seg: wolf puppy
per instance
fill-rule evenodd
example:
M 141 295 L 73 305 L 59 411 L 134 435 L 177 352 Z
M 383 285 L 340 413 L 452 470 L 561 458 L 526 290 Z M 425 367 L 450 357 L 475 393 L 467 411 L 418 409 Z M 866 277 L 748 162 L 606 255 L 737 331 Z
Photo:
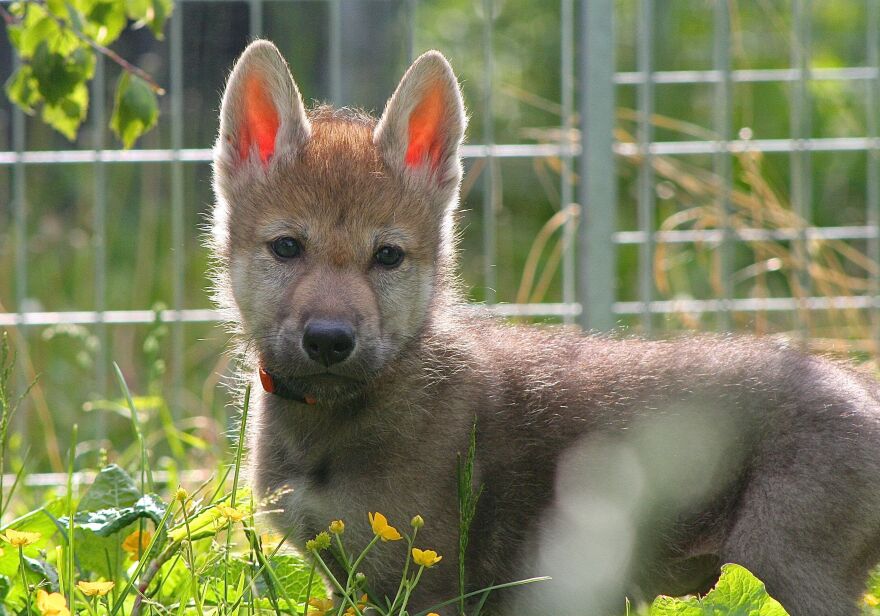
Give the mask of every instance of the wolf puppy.
M 487 607 L 494 614 L 603 614 L 623 611 L 623 598 L 706 590 L 723 562 L 738 562 L 753 571 L 794 616 L 855 614 L 867 572 L 880 556 L 880 409 L 876 384 L 850 369 L 757 339 L 703 337 L 663 342 L 624 340 L 504 324 L 465 304 L 453 284 L 454 215 L 462 171 L 459 154 L 466 118 L 456 77 L 439 52 L 424 53 L 408 70 L 379 120 L 356 112 L 320 107 L 308 111 L 283 59 L 271 42 L 252 43 L 236 63 L 224 95 L 214 159 L 215 208 L 212 232 L 220 303 L 235 315 L 246 366 L 259 381 L 248 426 L 252 480 L 260 496 L 281 493 L 274 523 L 300 546 L 335 518 L 345 519 L 348 545 L 364 545 L 372 536 L 366 513 L 378 511 L 402 527 L 417 512 L 427 521 L 417 545 L 437 550 L 446 559 L 422 577 L 411 604 L 411 614 L 457 595 L 458 528 L 456 454 L 467 451 L 472 424 L 477 426 L 475 485 L 483 485 L 466 558 L 469 591 L 537 575 L 552 575 L 554 581 L 491 594 Z M 361 568 L 377 598 L 395 595 L 406 546 L 399 542 L 379 544 Z

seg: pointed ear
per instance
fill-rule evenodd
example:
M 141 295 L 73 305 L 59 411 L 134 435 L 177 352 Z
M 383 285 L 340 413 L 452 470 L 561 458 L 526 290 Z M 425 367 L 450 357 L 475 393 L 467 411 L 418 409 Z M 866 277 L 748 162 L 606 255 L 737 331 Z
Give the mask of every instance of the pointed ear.
M 438 51 L 428 51 L 417 59 L 407 71 L 387 105 L 374 133 L 374 142 L 389 166 L 404 177 L 428 179 L 444 187 L 450 184 L 457 185 L 461 177 L 459 149 L 464 133 L 466 118 L 459 85 L 447 60 Z
M 292 157 L 308 140 L 311 130 L 299 91 L 281 54 L 271 42 L 258 39 L 248 46 L 236 63 L 229 78 L 222 102 L 220 120 L 220 132 L 215 149 L 215 160 L 224 164 L 224 168 L 229 172 L 239 163 L 256 162 L 266 168 L 273 160 Z

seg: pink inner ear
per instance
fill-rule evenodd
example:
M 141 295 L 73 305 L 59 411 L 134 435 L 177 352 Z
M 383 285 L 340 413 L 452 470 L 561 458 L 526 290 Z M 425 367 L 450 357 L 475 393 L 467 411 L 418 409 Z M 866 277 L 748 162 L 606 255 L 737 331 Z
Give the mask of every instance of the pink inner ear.
M 436 170 L 441 161 L 444 136 L 442 129 L 442 124 L 444 108 L 444 97 L 442 87 L 438 84 L 434 84 L 428 90 L 422 99 L 413 110 L 409 118 L 408 131 L 409 141 L 405 159 L 406 166 L 417 167 L 429 161 L 432 170 Z
M 240 155 L 243 160 L 247 159 L 254 143 L 256 143 L 261 161 L 266 164 L 274 152 L 276 136 L 279 128 L 279 120 L 278 113 L 264 82 L 258 75 L 249 75 L 246 79 L 244 91 L 244 107 L 238 145 Z

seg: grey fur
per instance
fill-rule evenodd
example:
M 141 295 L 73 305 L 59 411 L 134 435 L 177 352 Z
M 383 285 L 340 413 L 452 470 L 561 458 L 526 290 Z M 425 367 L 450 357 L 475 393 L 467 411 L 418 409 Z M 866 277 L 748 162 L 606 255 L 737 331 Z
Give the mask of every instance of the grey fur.
M 606 614 L 622 611 L 623 598 L 706 590 L 723 562 L 738 562 L 754 572 L 793 615 L 854 615 L 868 570 L 880 557 L 880 405 L 875 380 L 850 368 L 770 341 L 744 337 L 694 337 L 660 342 L 582 335 L 567 329 L 507 325 L 462 302 L 449 272 L 452 244 L 447 225 L 457 201 L 458 144 L 465 117 L 457 84 L 443 57 L 435 53 L 410 70 L 377 127 L 372 119 L 320 109 L 309 113 L 312 131 L 294 156 L 242 181 L 240 167 L 225 166 L 220 145 L 214 171 L 218 202 L 214 225 L 218 296 L 238 324 L 246 371 L 255 383 L 249 434 L 251 480 L 260 496 L 273 501 L 274 523 L 300 546 L 335 518 L 346 520 L 345 541 L 362 546 L 372 537 L 366 512 L 380 511 L 400 528 L 417 512 L 427 520 L 417 546 L 438 550 L 445 560 L 424 575 L 412 601 L 412 614 L 457 594 L 456 455 L 466 451 L 472 422 L 478 423 L 475 484 L 484 485 L 466 561 L 470 589 L 547 573 L 553 582 L 492 595 L 487 606 L 494 614 Z M 450 122 L 443 152 L 444 172 L 435 181 L 401 165 L 406 114 L 421 91 L 424 66 L 446 90 Z M 353 356 L 321 378 L 298 347 L 304 321 L 316 314 L 331 314 L 358 324 L 358 345 Z M 401 542 L 380 544 L 362 568 L 379 597 L 395 592 L 406 547 Z M 311 407 L 262 392 L 253 373 L 258 363 L 314 389 L 319 403 Z M 276 233 L 301 234 L 305 253 L 295 261 L 280 263 L 269 255 L 265 243 Z M 402 266 L 390 272 L 369 265 L 375 245 L 392 240 L 409 250 Z

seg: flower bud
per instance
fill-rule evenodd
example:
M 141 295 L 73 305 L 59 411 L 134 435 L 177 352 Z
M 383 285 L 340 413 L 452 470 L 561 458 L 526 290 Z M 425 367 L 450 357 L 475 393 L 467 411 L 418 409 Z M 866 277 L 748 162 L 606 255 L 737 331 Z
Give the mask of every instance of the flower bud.
M 411 525 L 414 529 L 418 529 L 424 526 L 424 519 L 419 515 L 417 515 L 413 517 L 411 521 Z
M 318 551 L 327 549 L 330 547 L 331 541 L 329 534 L 325 531 L 318 533 L 315 538 L 306 542 L 306 548 L 310 551 Z
M 330 532 L 338 535 L 343 533 L 345 529 L 345 523 L 341 520 L 335 520 L 330 523 L 329 528 Z

